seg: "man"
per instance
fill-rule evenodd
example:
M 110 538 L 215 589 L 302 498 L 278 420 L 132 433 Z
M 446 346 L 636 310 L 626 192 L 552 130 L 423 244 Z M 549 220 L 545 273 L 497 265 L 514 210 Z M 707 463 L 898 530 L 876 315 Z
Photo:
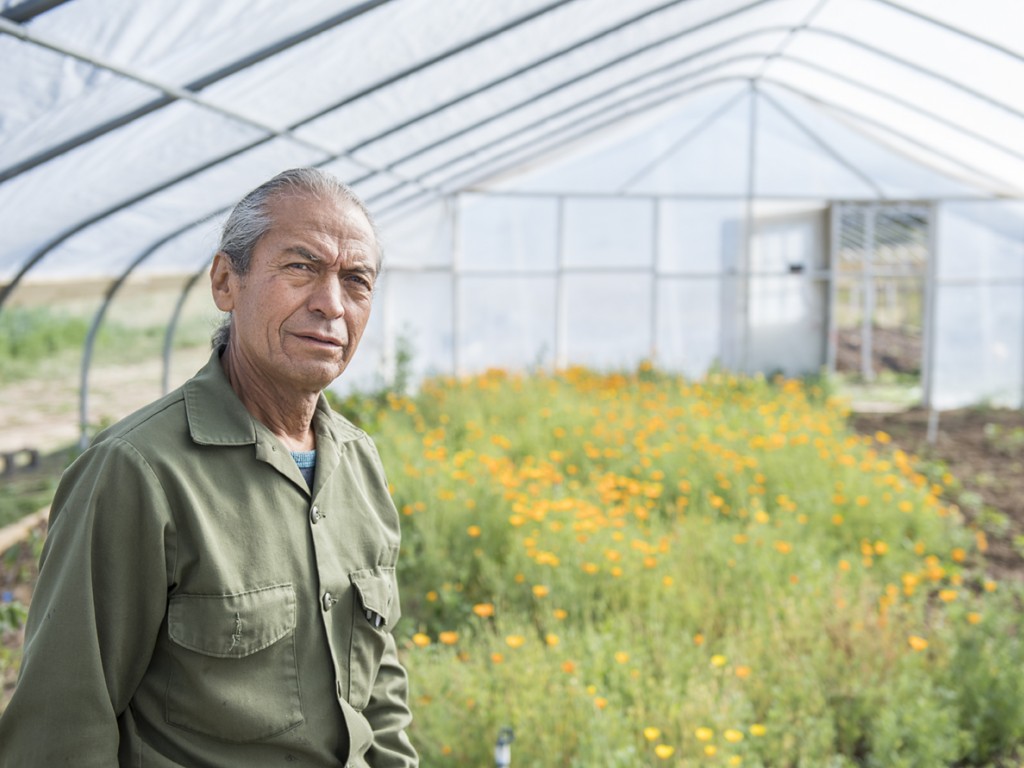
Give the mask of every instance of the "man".
M 381 259 L 379 242 L 367 210 L 349 189 L 321 170 L 301 169 L 282 173 L 247 195 L 230 215 L 210 271 L 215 304 L 230 315 L 208 364 L 182 387 L 105 431 L 66 472 L 52 505 L 51 524 L 30 613 L 20 683 L 0 723 L 0 766 L 41 768 L 61 765 L 214 768 L 274 766 L 415 766 L 418 759 L 404 732 L 410 721 L 406 681 L 391 632 L 400 614 L 395 572 L 400 528 L 376 450 L 367 435 L 330 410 L 321 391 L 347 368 L 366 325 Z

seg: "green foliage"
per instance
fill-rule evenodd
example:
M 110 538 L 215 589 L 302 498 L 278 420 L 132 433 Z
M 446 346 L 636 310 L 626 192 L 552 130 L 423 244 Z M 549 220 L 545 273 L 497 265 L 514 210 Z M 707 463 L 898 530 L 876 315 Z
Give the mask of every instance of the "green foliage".
M 88 336 L 91 318 L 42 307 L 5 307 L 0 313 L 0 384 L 51 375 L 67 375 L 69 370 L 77 370 L 83 346 Z M 108 317 L 100 327 L 96 340 L 95 353 L 110 362 L 135 362 L 141 359 L 158 357 L 162 352 L 166 327 L 163 323 L 131 325 L 113 321 Z M 175 336 L 175 348 L 208 345 L 210 332 L 208 320 L 202 318 L 189 318 L 180 325 Z
M 427 381 L 414 398 L 393 392 L 347 401 L 378 442 L 403 521 L 401 649 L 411 675 L 415 721 L 412 735 L 428 765 L 487 765 L 500 727 L 514 727 L 513 765 L 567 765 L 920 766 L 996 766 L 1016 758 L 1024 740 L 1019 591 L 970 569 L 985 562 L 978 539 L 941 498 L 957 484 L 943 469 L 912 466 L 911 458 L 890 448 L 886 434 L 864 439 L 847 431 L 843 406 L 817 383 L 714 375 L 692 383 L 645 365 L 635 373 L 600 375 L 576 368 L 556 375 L 515 376 L 497 370 L 471 379 Z

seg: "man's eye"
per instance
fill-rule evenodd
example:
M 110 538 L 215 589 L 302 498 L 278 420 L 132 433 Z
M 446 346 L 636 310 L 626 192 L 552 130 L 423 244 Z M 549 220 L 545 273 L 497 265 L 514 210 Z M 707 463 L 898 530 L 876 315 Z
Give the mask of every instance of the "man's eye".
M 348 276 L 348 281 L 357 283 L 361 287 L 368 289 L 372 289 L 372 285 L 371 281 L 367 278 L 361 275 L 357 274 L 353 274 Z
M 307 263 L 293 263 L 288 265 L 288 268 L 299 271 L 308 271 L 312 269 L 311 265 Z

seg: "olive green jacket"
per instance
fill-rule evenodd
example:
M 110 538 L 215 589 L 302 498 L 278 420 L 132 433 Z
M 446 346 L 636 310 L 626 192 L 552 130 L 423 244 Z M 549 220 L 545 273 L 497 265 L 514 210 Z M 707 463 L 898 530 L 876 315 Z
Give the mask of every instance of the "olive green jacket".
M 399 522 L 376 450 L 367 435 L 330 410 L 322 395 L 316 411 L 317 466 L 312 494 L 286 448 L 261 424 L 253 419 L 231 389 L 215 352 L 207 366 L 181 388 L 105 431 L 67 471 L 55 496 L 39 579 L 29 615 L 24 656 L 18 687 L 0 722 L 0 768 L 94 767 L 215 768 L 275 766 L 415 766 L 418 759 L 404 732 L 410 721 L 406 679 L 391 632 L 400 615 L 395 569 L 399 548 Z

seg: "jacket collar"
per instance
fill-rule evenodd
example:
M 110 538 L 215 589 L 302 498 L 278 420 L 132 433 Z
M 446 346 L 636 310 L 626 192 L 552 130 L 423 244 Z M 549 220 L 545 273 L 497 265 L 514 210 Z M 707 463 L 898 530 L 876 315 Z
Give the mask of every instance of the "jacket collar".
M 258 433 L 270 431 L 257 423 L 234 392 L 220 362 L 222 347 L 213 351 L 207 363 L 183 388 L 187 419 L 191 436 L 195 443 L 203 445 L 244 445 L 257 443 Z M 331 409 L 325 397 L 322 393 L 318 401 L 314 418 L 319 447 L 329 448 L 324 442 L 340 445 L 361 438 L 364 433 Z

